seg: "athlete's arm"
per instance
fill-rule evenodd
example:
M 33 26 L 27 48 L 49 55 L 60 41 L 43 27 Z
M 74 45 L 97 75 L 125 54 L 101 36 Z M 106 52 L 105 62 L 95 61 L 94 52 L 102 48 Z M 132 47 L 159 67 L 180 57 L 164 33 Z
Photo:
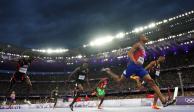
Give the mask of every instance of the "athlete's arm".
M 90 89 L 91 89 L 89 81 L 89 76 L 88 78 L 89 72 L 89 70 L 87 70 L 87 75 L 86 73 L 87 77 L 87 84 L 89 88 Z
M 155 64 L 155 61 L 153 61 L 149 63 L 145 68 L 147 70 L 151 69 Z
M 138 44 L 137 42 L 136 44 L 134 44 L 130 50 L 129 49 L 128 55 L 131 60 L 135 63 L 137 63 L 135 59 L 134 58 L 133 54 L 137 48 L 138 49 L 140 46 L 139 42 Z
M 95 89 L 101 84 L 103 80 L 102 79 L 96 84 Z
M 69 76 L 67 81 L 69 81 L 74 74 L 81 68 L 79 67 L 78 67 L 69 75 L 71 76 Z

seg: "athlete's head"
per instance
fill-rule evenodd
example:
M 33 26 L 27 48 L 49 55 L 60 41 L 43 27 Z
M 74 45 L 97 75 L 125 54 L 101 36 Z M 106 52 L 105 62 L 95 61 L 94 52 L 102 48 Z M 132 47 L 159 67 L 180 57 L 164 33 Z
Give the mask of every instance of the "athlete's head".
M 88 62 L 87 64 L 86 62 L 82 64 L 83 69 L 84 68 L 88 68 L 89 64 L 88 66 Z
M 160 62 L 164 62 L 165 60 L 165 56 L 159 56 L 158 61 Z
M 12 91 L 12 94 L 15 94 L 15 91 Z
M 147 43 L 149 39 L 144 35 L 143 34 L 139 36 L 139 41 L 144 42 L 142 43 Z
M 108 84 L 108 78 L 102 78 L 104 84 Z

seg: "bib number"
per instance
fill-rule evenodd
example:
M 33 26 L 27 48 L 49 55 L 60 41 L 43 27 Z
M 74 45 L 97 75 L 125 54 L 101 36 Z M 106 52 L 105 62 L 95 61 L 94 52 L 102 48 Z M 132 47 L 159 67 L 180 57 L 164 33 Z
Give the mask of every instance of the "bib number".
M 83 80 L 85 79 L 85 76 L 83 75 L 79 75 L 78 79 Z
M 160 71 L 156 71 L 155 75 L 158 76 L 160 75 Z
M 139 63 L 142 65 L 144 62 L 144 58 L 143 57 L 139 57 L 137 61 Z
M 19 70 L 19 72 L 24 73 L 26 74 L 27 72 L 27 68 L 25 68 L 21 67 Z

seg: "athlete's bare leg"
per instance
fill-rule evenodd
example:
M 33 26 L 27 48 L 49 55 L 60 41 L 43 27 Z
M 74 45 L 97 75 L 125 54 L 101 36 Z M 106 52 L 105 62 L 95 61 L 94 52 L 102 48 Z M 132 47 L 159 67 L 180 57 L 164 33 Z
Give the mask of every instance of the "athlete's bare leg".
M 140 89 L 142 86 L 140 79 L 140 77 L 135 75 L 131 75 L 130 77 L 131 79 L 136 81 L 137 88 Z
M 98 109 L 101 109 L 101 106 L 104 100 L 104 95 L 103 97 L 99 97 L 101 101 L 100 102 L 98 106 Z
M 25 83 L 27 87 L 26 95 L 26 99 L 29 100 L 29 96 L 32 90 L 32 84 L 29 77 L 27 76 L 26 75 L 25 82 Z
M 166 103 L 166 99 L 161 92 L 159 88 L 155 83 L 153 79 L 151 78 L 149 74 L 148 74 L 143 77 L 144 81 L 146 81 L 154 91 L 158 96 L 162 103 Z
M 120 83 L 126 79 L 125 76 L 122 75 L 120 76 L 114 73 L 109 69 L 111 68 L 106 68 L 104 71 L 112 78 L 114 78 L 112 79 L 118 83 Z
M 157 105 L 158 96 L 155 92 L 154 97 L 153 105 Z
M 80 84 L 76 85 L 78 86 L 78 90 L 75 95 L 72 103 L 69 105 L 72 111 L 73 111 L 73 105 L 76 101 L 80 95 L 81 91 L 82 93 L 84 89 L 82 85 Z

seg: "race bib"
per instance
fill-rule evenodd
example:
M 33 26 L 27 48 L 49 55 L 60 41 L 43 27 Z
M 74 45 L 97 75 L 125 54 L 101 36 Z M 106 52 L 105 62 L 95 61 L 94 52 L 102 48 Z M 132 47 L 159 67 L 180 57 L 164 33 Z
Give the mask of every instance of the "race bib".
M 158 76 L 160 75 L 160 71 L 156 71 L 155 75 Z
M 138 63 L 143 64 L 144 62 L 144 58 L 143 57 L 139 57 L 137 61 Z
M 27 68 L 25 68 L 21 67 L 19 70 L 19 72 L 24 73 L 26 74 L 27 72 Z
M 85 75 L 79 75 L 78 79 L 83 80 L 85 79 Z

